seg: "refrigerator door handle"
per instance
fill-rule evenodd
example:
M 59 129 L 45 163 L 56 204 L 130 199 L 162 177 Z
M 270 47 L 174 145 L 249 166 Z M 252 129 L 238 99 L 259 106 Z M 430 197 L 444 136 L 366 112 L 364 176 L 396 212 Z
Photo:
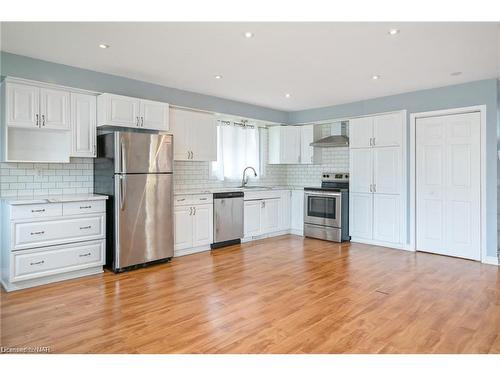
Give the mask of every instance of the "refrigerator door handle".
M 121 169 L 121 173 L 127 173 L 126 157 L 125 150 L 125 146 L 123 140 L 121 140 L 120 145 L 120 159 Z
M 120 209 L 122 210 L 124 209 L 126 190 L 126 176 L 124 175 L 119 175 L 120 182 L 119 183 L 120 187 L 119 188 L 119 197 Z

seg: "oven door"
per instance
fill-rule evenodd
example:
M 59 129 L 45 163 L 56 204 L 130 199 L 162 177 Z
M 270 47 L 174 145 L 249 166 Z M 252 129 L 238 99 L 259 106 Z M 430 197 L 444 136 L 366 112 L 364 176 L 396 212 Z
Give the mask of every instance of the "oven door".
M 304 223 L 329 226 L 334 227 L 341 227 L 341 193 L 333 192 L 305 192 L 304 207 Z

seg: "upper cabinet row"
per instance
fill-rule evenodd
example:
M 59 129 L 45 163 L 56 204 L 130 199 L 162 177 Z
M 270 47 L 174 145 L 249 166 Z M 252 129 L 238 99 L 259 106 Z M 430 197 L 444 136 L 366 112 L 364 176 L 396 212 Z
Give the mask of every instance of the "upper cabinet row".
M 312 164 L 315 162 L 314 157 L 314 148 L 310 145 L 314 140 L 314 125 L 295 126 L 275 126 L 269 127 L 269 164 Z
M 388 114 L 376 116 L 357 118 L 349 120 L 349 144 L 350 148 L 382 147 L 395 146 L 401 146 L 403 134 L 401 113 L 397 112 Z

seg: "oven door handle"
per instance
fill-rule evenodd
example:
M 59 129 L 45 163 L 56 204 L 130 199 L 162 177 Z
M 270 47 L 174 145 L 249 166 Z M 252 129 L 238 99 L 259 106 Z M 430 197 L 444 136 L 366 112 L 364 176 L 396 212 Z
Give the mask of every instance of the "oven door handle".
M 323 192 L 319 193 L 305 193 L 305 197 L 339 197 L 339 199 L 342 195 L 342 193 L 340 192 Z

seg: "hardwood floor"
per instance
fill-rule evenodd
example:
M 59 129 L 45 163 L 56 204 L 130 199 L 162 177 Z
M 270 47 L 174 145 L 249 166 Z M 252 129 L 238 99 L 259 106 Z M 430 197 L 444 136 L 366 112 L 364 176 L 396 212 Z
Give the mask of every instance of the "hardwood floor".
M 175 259 L 170 263 L 117 275 L 108 273 L 11 293 L 1 292 L 1 345 L 10 347 L 31 346 L 50 346 L 52 352 L 93 353 L 385 353 L 500 353 L 500 268 L 470 261 L 422 253 L 415 253 L 358 244 L 338 244 L 288 235 Z

